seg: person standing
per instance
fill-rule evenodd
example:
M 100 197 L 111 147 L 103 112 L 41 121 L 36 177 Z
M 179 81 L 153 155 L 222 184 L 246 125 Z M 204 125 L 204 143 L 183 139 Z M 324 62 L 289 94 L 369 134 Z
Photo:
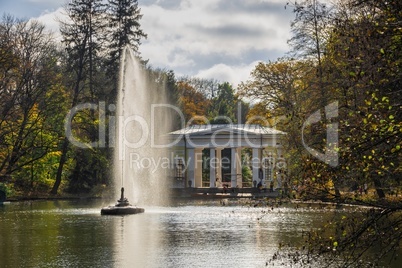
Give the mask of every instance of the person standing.
M 217 176 L 216 181 L 216 185 L 214 185 L 218 188 L 222 187 L 222 184 L 219 178 Z

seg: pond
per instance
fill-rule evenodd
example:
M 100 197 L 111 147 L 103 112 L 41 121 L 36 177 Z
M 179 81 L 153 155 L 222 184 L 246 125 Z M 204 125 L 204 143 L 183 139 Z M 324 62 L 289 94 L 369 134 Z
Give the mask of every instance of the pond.
M 332 207 L 313 209 L 306 208 L 302 209 L 291 205 L 271 208 L 248 206 L 233 200 L 228 200 L 224 207 L 219 200 L 201 201 L 181 201 L 169 207 L 145 207 L 146 213 L 126 216 L 100 216 L 100 207 L 107 205 L 98 200 L 82 200 L 78 201 L 45 201 L 21 202 L 0 206 L 0 267 L 179 267 L 265 267 L 266 263 L 277 249 L 281 241 L 296 243 L 301 240 L 301 233 L 332 217 L 339 209 Z

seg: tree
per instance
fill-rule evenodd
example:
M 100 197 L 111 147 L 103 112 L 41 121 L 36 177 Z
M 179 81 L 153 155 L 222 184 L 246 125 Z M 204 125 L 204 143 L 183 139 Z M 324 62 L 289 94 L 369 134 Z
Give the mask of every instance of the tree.
M 107 30 L 107 39 L 110 40 L 108 45 L 109 57 L 109 61 L 112 66 L 112 73 L 117 73 L 118 67 L 122 54 L 123 49 L 128 46 L 136 52 L 139 53 L 139 47 L 142 38 L 146 38 L 147 36 L 141 29 L 140 21 L 142 17 L 141 10 L 138 6 L 138 0 L 109 0 L 108 13 L 108 18 L 109 22 Z
M 65 7 L 69 20 L 61 23 L 60 29 L 67 53 L 66 62 L 68 76 L 71 80 L 66 83 L 71 86 L 71 108 L 78 104 L 80 100 L 87 100 L 91 101 L 95 100 L 95 90 L 93 77 L 98 55 L 101 49 L 102 31 L 104 27 L 102 19 L 104 12 L 104 6 L 101 0 L 74 0 Z M 69 147 L 69 142 L 68 137 L 65 137 L 62 147 L 59 165 L 57 172 L 56 179 L 51 193 L 56 195 L 62 179 L 63 168 L 66 161 Z M 88 133 L 90 141 L 96 136 L 97 131 L 95 124 Z M 77 165 L 84 164 L 84 163 L 78 161 Z M 97 86 L 96 90 L 101 90 Z M 92 113 L 92 117 L 96 116 Z M 88 92 L 86 95 L 85 90 Z
M 42 161 L 48 155 L 57 151 L 57 144 L 60 134 L 55 126 L 47 125 L 54 118 L 54 114 L 49 108 L 56 105 L 60 108 L 64 106 L 56 100 L 52 99 L 50 93 L 55 87 L 60 86 L 60 76 L 58 64 L 58 53 L 52 42 L 52 37 L 44 31 L 44 26 L 34 20 L 30 22 L 17 20 L 10 16 L 6 16 L 0 26 L 0 32 L 2 43 L 0 48 L 1 58 L 5 63 L 0 66 L 2 79 L 0 86 L 1 105 L 0 126 L 1 153 L 0 157 L 0 175 L 7 180 L 15 182 L 24 189 L 30 186 L 25 183 L 26 178 L 21 175 L 26 169 L 33 166 L 35 162 Z M 64 92 L 62 86 L 57 94 Z
M 306 77 L 311 77 L 309 70 L 310 62 L 298 61 L 284 58 L 274 62 L 265 63 L 259 62 L 251 74 L 252 80 L 247 81 L 240 84 L 238 91 L 239 96 L 248 98 L 259 103 L 271 111 L 273 117 L 285 115 L 292 119 L 296 117 L 303 117 L 303 115 L 307 115 L 309 111 L 318 108 L 318 106 L 311 107 L 312 103 L 305 104 L 311 100 L 313 89 L 306 82 Z
M 183 77 L 179 79 L 179 80 L 187 83 L 193 87 L 197 89 L 197 91 L 203 94 L 207 99 L 211 99 L 216 98 L 219 94 L 220 89 L 221 89 L 219 81 L 214 79 L 206 79 L 195 77 Z
M 398 12 L 398 3 L 392 2 L 388 5 L 371 1 L 340 1 L 338 5 L 334 31 L 328 49 L 328 67 L 328 71 L 331 75 L 333 86 L 337 91 L 337 97 L 341 102 L 340 116 L 342 129 L 340 139 L 343 144 L 341 152 L 343 161 L 344 180 L 353 177 L 358 178 L 359 183 L 374 183 L 380 198 L 386 197 L 382 187 L 388 187 L 400 183 L 392 179 L 400 171 L 397 167 L 400 162 L 400 153 L 394 145 L 401 143 L 400 134 L 397 129 L 401 120 L 400 106 L 401 99 L 398 93 L 401 81 L 399 64 L 401 60 L 400 47 L 401 49 L 400 30 L 395 23 L 400 20 L 401 16 Z M 353 174 L 357 167 L 365 173 Z
M 334 178 L 338 183 L 343 182 L 344 190 L 348 192 L 351 182 L 361 185 L 365 183 L 376 189 L 377 197 L 346 194 L 339 202 L 352 202 L 373 207 L 353 214 L 353 218 L 345 214 L 335 218 L 320 229 L 308 232 L 306 242 L 290 258 L 298 264 L 310 265 L 315 261 L 325 264 L 330 267 L 371 267 L 379 265 L 380 261 L 386 259 L 392 261 L 393 254 L 398 252 L 402 237 L 401 232 L 401 212 L 402 207 L 400 198 L 387 196 L 387 187 L 398 188 L 401 176 L 401 151 L 402 137 L 401 98 L 400 89 L 402 74 L 401 65 L 402 31 L 400 26 L 402 20 L 401 1 L 344 0 L 336 2 L 334 16 L 330 21 L 332 30 L 325 46 L 325 55 L 322 59 L 322 72 L 331 95 L 339 101 L 338 122 L 339 120 L 339 164 L 337 168 L 331 168 L 311 159 L 303 165 L 305 179 L 310 178 L 307 182 L 313 186 L 318 183 L 325 182 L 325 177 Z
M 311 61 L 298 61 L 284 58 L 274 62 L 270 62 L 266 63 L 260 62 L 251 73 L 252 79 L 240 84 L 238 92 L 239 96 L 246 97 L 251 100 L 257 102 L 251 110 L 248 116 L 248 121 L 255 122 L 260 122 L 271 127 L 282 129 L 287 132 L 286 138 L 287 140 L 287 160 L 290 167 L 291 174 L 295 184 L 303 183 L 301 177 L 304 173 L 304 165 L 307 155 L 302 143 L 301 131 L 305 118 L 320 107 L 315 104 L 319 94 L 308 82 L 308 78 L 315 77 L 315 72 L 311 70 Z
M 293 37 L 288 41 L 292 48 L 292 54 L 299 59 L 313 59 L 315 63 L 313 66 L 317 73 L 318 81 L 317 85 L 321 93 L 321 106 L 324 107 L 327 103 L 328 98 L 326 93 L 325 80 L 323 72 L 323 60 L 325 53 L 326 44 L 330 35 L 332 10 L 327 4 L 321 3 L 317 0 L 305 0 L 301 2 L 297 2 L 293 3 L 295 18 L 291 25 Z
M 177 87 L 179 99 L 179 105 L 185 117 L 185 121 L 194 124 L 206 124 L 206 113 L 209 106 L 210 101 L 201 93 L 197 91 L 197 89 L 193 87 L 189 84 L 184 81 L 180 81 L 177 83 Z
M 238 101 L 234 93 L 232 86 L 227 82 L 218 85 L 218 93 L 217 97 L 213 98 L 211 104 L 209 115 L 212 124 L 222 124 L 235 123 L 237 122 L 236 107 Z

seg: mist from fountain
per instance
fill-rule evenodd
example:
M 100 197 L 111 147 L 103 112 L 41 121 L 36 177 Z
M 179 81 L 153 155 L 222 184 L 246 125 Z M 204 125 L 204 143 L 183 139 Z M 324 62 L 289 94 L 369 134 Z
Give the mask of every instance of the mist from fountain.
M 162 108 L 154 105 L 167 103 L 166 89 L 163 80 L 151 74 L 149 70 L 145 69 L 131 48 L 126 47 L 121 58 L 119 80 L 119 90 L 117 98 L 116 123 L 116 139 L 114 153 L 114 181 L 117 197 L 121 186 L 125 188 L 126 196 L 132 204 L 145 205 L 161 205 L 168 202 L 168 179 L 169 171 L 166 161 L 169 155 L 169 148 L 156 148 L 153 144 L 162 144 L 161 140 L 171 129 L 171 116 L 167 108 Z

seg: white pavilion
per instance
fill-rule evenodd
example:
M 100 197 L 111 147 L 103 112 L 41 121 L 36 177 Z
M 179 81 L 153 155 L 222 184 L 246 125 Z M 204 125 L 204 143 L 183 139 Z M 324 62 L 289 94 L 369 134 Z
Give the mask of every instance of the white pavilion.
M 276 188 L 281 188 L 283 182 L 286 177 L 286 162 L 283 156 L 283 139 L 286 133 L 275 129 L 254 124 L 219 124 L 215 125 L 193 125 L 170 133 L 170 139 L 174 145 L 172 148 L 174 157 L 174 165 L 173 188 L 183 188 L 192 187 L 197 188 L 208 187 L 212 188 L 221 187 L 235 188 L 252 187 L 252 185 L 245 185 L 242 176 L 242 164 L 248 164 L 252 171 L 252 180 L 255 188 L 257 183 L 265 187 L 274 183 Z M 242 150 L 248 148 L 252 155 L 247 163 L 242 163 L 241 154 Z M 203 170 L 209 169 L 209 179 L 205 179 L 205 170 L 203 181 Z M 208 151 L 209 149 L 209 154 L 208 158 L 203 157 Z M 222 157 L 224 149 L 226 157 Z M 206 169 L 206 164 L 210 167 Z M 223 170 L 227 171 L 223 174 Z

